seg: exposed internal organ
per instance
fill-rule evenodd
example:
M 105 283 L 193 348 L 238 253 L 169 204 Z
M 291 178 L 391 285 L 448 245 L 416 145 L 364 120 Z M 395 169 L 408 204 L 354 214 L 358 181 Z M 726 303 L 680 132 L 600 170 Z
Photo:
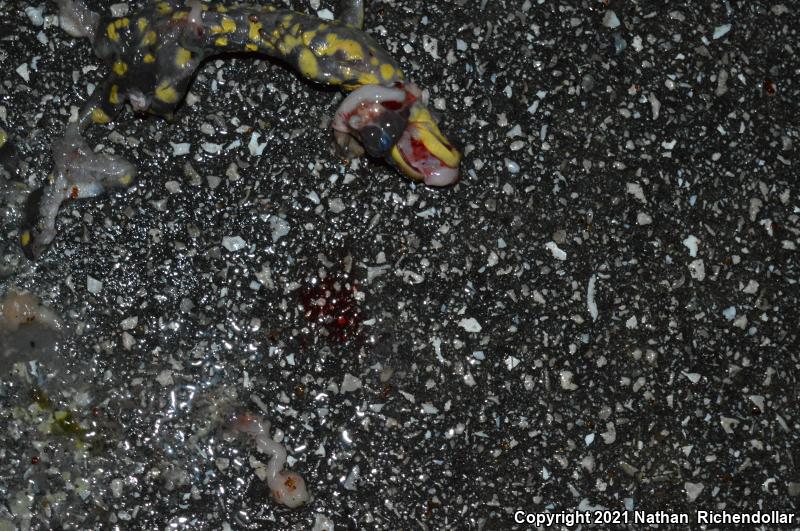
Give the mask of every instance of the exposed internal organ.
M 361 155 L 365 150 L 368 155 L 378 158 L 387 156 L 393 146 L 397 143 L 406 127 L 410 109 L 420 96 L 420 90 L 413 84 L 399 84 L 389 87 L 378 85 L 367 85 L 353 91 L 343 100 L 338 109 L 332 126 L 337 143 L 350 155 Z

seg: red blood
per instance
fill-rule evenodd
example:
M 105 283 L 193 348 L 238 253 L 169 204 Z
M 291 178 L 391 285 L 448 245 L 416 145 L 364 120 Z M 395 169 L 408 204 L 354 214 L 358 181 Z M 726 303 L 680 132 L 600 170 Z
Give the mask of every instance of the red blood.
M 309 285 L 299 294 L 304 310 L 305 317 L 308 321 L 326 329 L 330 337 L 336 338 L 343 342 L 349 339 L 358 332 L 362 318 L 355 294 L 358 290 L 356 284 L 350 281 L 348 275 L 344 274 L 329 276 L 315 283 Z
M 430 156 L 430 152 L 428 150 L 425 146 L 424 143 L 416 139 L 411 139 L 412 151 L 412 156 L 414 161 L 419 161 L 427 158 Z

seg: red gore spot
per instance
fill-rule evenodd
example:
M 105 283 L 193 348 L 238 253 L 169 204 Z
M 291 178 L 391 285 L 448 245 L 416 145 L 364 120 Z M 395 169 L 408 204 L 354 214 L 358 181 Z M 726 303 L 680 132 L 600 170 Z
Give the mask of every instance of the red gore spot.
M 348 274 L 341 274 L 334 277 L 328 276 L 322 280 L 313 281 L 301 292 L 300 297 L 304 310 L 304 316 L 310 322 L 315 324 L 325 330 L 328 336 L 343 342 L 347 341 L 359 331 L 362 318 L 358 301 L 355 295 L 359 288 L 355 283 L 350 281 Z
M 419 161 L 428 158 L 430 154 L 424 143 L 416 139 L 411 139 L 412 151 L 412 156 L 415 161 Z

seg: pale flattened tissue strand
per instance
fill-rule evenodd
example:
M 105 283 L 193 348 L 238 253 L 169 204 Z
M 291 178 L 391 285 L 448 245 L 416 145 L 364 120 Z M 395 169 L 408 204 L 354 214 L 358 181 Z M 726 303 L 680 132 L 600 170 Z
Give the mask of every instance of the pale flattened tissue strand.
M 59 330 L 63 327 L 61 320 L 52 310 L 42 304 L 40 300 L 35 296 L 29 293 L 18 293 L 11 290 L 4 299 L 0 300 L 0 325 L 11 331 L 17 330 L 19 326 L 35 322 L 35 321 L 49 326 L 54 329 Z
M 303 478 L 299 474 L 283 469 L 286 463 L 287 453 L 283 445 L 272 440 L 269 431 L 270 426 L 269 422 L 256 415 L 246 413 L 236 415 L 231 423 L 234 430 L 248 435 L 255 440 L 257 450 L 268 455 L 270 459 L 266 469 L 266 481 L 275 501 L 290 508 L 296 508 L 308 502 L 310 497 Z

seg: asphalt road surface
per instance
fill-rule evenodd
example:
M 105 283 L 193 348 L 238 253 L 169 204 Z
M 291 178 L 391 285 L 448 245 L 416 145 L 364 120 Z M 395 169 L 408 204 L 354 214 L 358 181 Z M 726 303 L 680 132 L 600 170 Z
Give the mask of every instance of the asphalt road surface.
M 378 161 L 343 162 L 332 150 L 329 123 L 341 95 L 307 82 L 277 62 L 244 56 L 209 60 L 198 72 L 188 100 L 171 122 L 124 111 L 117 122 L 89 133 L 91 145 L 123 155 L 139 167 L 138 183 L 127 191 L 63 206 L 56 241 L 37 263 L 26 262 L 16 245 L 19 206 L 5 193 L 0 294 L 31 291 L 64 323 L 60 331 L 41 321 L 1 332 L 0 529 L 167 529 L 324 529 L 534 529 L 537 514 L 569 519 L 580 509 L 597 518 L 685 518 L 698 529 L 700 511 L 797 515 L 800 491 L 798 194 L 800 6 L 791 1 L 623 2 L 528 0 L 367 1 L 367 29 L 429 94 L 443 131 L 464 150 L 461 183 L 446 189 L 425 189 Z M 0 1 L 0 124 L 17 146 L 18 176 L 31 188 L 44 182 L 52 165 L 49 147 L 106 72 L 86 41 L 72 39 L 54 24 L 53 2 Z M 230 433 L 231 414 L 244 411 L 262 415 L 289 453 L 289 467 L 303 476 L 313 496 L 308 506 L 290 511 L 273 503 L 254 460 L 267 460 L 246 437 Z M 308 13 L 336 7 L 313 0 L 292 5 Z

